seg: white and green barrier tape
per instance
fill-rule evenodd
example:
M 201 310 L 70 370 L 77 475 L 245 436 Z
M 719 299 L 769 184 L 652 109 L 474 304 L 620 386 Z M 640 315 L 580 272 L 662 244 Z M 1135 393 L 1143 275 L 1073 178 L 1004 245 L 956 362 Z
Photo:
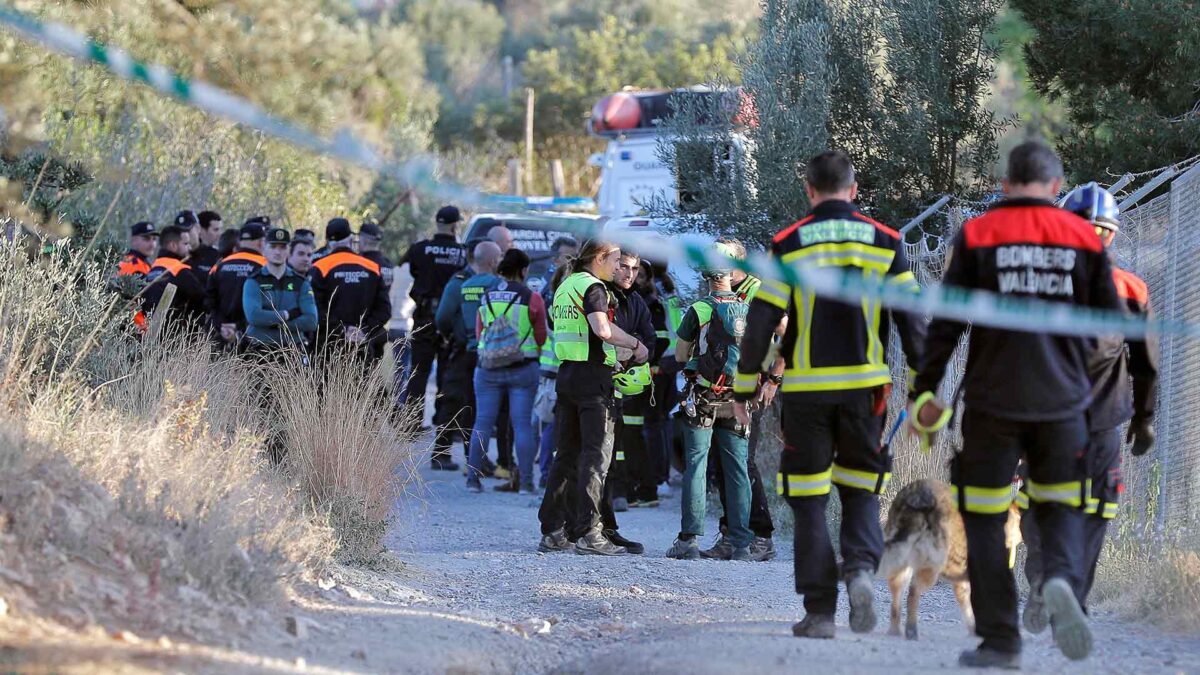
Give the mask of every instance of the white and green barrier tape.
M 1200 340 L 1200 325 L 1161 319 L 1147 321 L 1120 313 L 946 286 L 930 286 L 917 293 L 836 268 L 784 263 L 762 253 L 743 261 L 731 260 L 716 250 L 710 242 L 697 237 L 641 239 L 643 248 L 652 248 L 655 257 L 700 267 L 739 268 L 765 279 L 773 279 L 804 288 L 821 296 L 858 304 L 865 297 L 886 307 L 995 328 L 1084 336 L 1121 334 L 1132 337 L 1147 335 L 1174 335 Z M 469 205 L 483 205 L 494 199 L 477 190 L 436 178 L 432 160 L 389 161 L 344 129 L 328 139 L 267 112 L 249 101 L 206 82 L 185 79 L 164 66 L 139 62 L 123 50 L 98 43 L 62 24 L 39 21 L 8 6 L 0 6 L 0 25 L 52 50 L 102 67 L 128 80 L 143 83 L 190 106 L 256 130 L 299 147 L 394 177 L 402 184 Z M 617 236 L 618 243 L 638 249 L 638 236 Z

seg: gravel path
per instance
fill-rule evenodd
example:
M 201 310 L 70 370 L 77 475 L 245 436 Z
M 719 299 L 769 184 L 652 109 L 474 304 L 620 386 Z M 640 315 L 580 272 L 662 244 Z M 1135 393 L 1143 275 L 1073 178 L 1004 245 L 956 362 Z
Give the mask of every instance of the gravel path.
M 965 633 L 950 588 L 940 584 L 923 599 L 919 643 L 886 635 L 887 587 L 876 584 L 880 627 L 865 637 L 849 632 L 844 598 L 838 616 L 839 631 L 836 641 L 814 641 L 792 638 L 789 627 L 803 612 L 792 588 L 790 542 L 778 537 L 783 548 L 777 561 L 762 563 L 669 560 L 663 556 L 678 528 L 678 498 L 667 499 L 659 509 L 636 509 L 620 515 L 623 534 L 647 545 L 646 555 L 610 559 L 564 553 L 537 554 L 536 498 L 496 493 L 468 494 L 460 476 L 428 473 L 424 498 L 407 501 L 388 544 L 406 568 L 393 575 L 342 579 L 359 601 L 315 607 L 334 640 L 308 652 L 311 666 L 404 672 L 715 673 L 822 669 L 830 673 L 954 671 L 957 652 L 975 644 Z M 1168 636 L 1099 614 L 1094 621 L 1098 649 L 1087 662 L 1072 665 L 1053 648 L 1047 634 L 1027 640 L 1023 667 L 1030 672 L 1098 673 L 1200 672 L 1200 636 Z M 357 662 L 344 656 L 361 648 Z

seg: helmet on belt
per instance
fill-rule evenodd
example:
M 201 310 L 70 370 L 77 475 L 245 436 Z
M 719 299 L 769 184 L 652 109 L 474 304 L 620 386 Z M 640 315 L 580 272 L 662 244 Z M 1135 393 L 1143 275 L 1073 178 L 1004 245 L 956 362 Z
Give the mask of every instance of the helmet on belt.
M 1068 194 L 1064 202 L 1063 207 L 1097 226 L 1113 232 L 1119 231 L 1118 208 L 1115 197 L 1093 181 L 1078 187 Z
M 651 371 L 648 363 L 630 368 L 614 375 L 613 380 L 615 387 L 622 395 L 631 396 L 642 393 L 651 383 Z
M 724 261 L 717 266 L 713 267 L 708 267 L 702 271 L 702 276 L 707 279 L 718 277 L 729 276 L 732 272 L 732 263 Z M 714 251 L 730 259 L 737 259 L 737 252 L 730 246 L 721 242 L 715 242 L 713 246 Z

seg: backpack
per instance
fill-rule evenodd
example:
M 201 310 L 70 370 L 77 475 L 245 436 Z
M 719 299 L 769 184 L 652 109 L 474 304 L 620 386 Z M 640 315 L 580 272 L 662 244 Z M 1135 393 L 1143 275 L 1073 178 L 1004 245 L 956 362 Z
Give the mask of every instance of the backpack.
M 697 360 L 697 373 L 715 386 L 730 386 L 735 376 L 738 361 L 740 357 L 740 343 L 745 331 L 749 305 L 736 296 L 719 298 L 711 296 L 702 300 L 712 307 L 712 315 L 709 321 L 704 327 L 700 340 L 700 353 Z
M 492 308 L 489 294 L 485 292 L 483 299 L 494 320 L 484 328 L 484 339 L 480 342 L 478 350 L 478 366 L 488 369 L 498 369 L 521 362 L 526 358 L 521 347 L 528 338 L 528 334 L 522 337 L 519 332 L 518 323 L 507 314 L 518 298 L 509 302 L 502 312 L 498 313 Z

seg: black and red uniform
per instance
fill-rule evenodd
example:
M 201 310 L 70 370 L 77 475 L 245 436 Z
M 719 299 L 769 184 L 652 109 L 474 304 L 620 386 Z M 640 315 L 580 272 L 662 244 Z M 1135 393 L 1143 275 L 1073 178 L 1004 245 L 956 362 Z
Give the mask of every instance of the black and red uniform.
M 372 360 L 383 352 L 378 346 L 386 342 L 386 324 L 391 317 L 391 303 L 378 264 L 345 248 L 340 248 L 315 262 L 310 272 L 310 279 L 317 304 L 319 317 L 317 347 L 320 351 L 327 343 L 343 341 L 345 328 L 357 327 L 366 334 L 367 342 L 360 346 L 363 355 Z
M 206 283 L 206 306 L 214 332 L 218 332 L 222 324 L 235 324 L 239 338 L 246 333 L 247 323 L 244 313 L 242 299 L 243 287 L 247 279 L 258 272 L 266 263 L 265 257 L 252 249 L 240 248 L 233 253 L 219 261 L 209 272 Z
M 1014 495 L 1011 482 L 1020 457 L 1029 465 L 1028 487 L 1038 528 L 1042 533 L 1044 579 L 1063 578 L 1082 602 L 1084 563 L 1084 515 L 1088 434 L 1087 412 L 1093 399 L 1089 370 L 1090 340 L 1086 338 L 974 326 L 971 330 L 967 363 L 962 388 L 966 410 L 962 422 L 963 448 L 950 467 L 968 540 L 971 598 L 982 647 L 1010 653 L 1020 651 L 1016 587 L 1006 548 L 1004 526 Z M 1048 201 L 1026 198 L 1005 200 L 981 216 L 966 223 L 954 241 L 943 283 L 1002 294 L 1114 310 L 1119 307 L 1108 256 L 1090 223 Z M 915 392 L 936 391 L 966 324 L 938 319 L 929 328 L 923 364 L 915 382 Z
M 1089 442 L 1088 471 L 1089 488 L 1085 508 L 1084 537 L 1085 541 L 1083 598 L 1090 593 L 1109 521 L 1117 516 L 1120 496 L 1124 490 L 1121 465 L 1122 426 L 1132 419 L 1134 429 L 1153 420 L 1156 401 L 1159 349 L 1157 339 L 1128 339 L 1118 335 L 1096 338 L 1088 363 L 1093 399 L 1088 411 Z M 1113 282 L 1122 307 L 1135 316 L 1153 318 L 1146 282 L 1133 273 L 1113 267 Z M 1041 544 L 1037 530 L 1027 512 L 1022 519 L 1022 534 L 1027 548 L 1026 575 L 1032 587 L 1036 587 L 1042 579 Z M 1024 509 L 1029 503 L 1027 491 L 1018 496 Z
M 170 308 L 172 312 L 171 319 L 179 323 L 194 324 L 199 325 L 205 318 L 205 288 L 198 273 L 177 255 L 168 251 L 161 251 L 146 276 L 147 286 L 143 294 L 143 308 L 146 313 L 151 313 L 158 309 L 164 292 L 168 284 L 174 285 L 176 289 Z

